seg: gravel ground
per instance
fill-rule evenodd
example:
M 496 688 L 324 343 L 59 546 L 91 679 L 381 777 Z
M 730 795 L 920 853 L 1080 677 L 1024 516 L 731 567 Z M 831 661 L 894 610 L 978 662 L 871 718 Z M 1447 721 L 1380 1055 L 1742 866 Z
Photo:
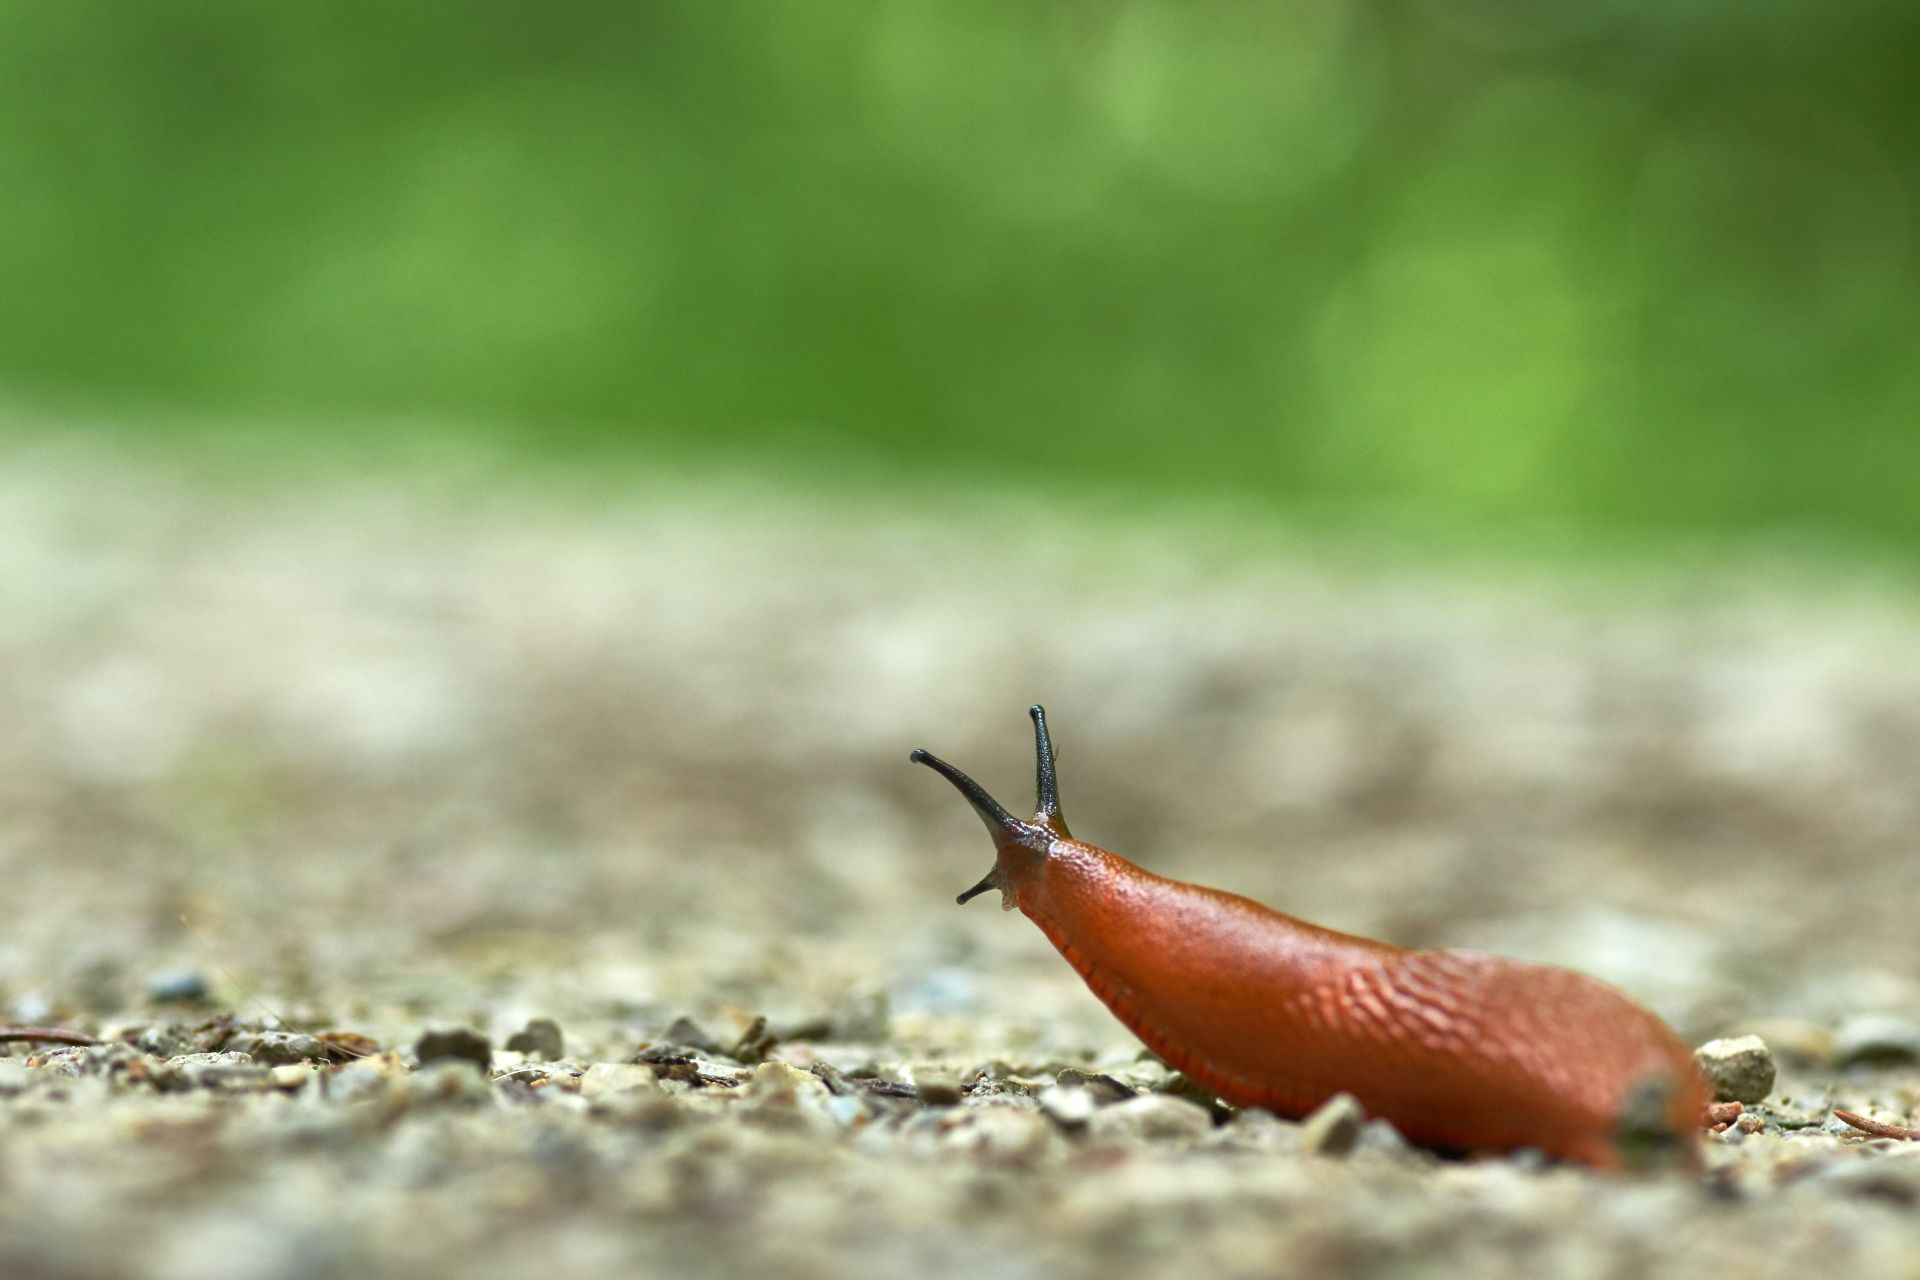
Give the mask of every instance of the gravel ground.
M 1919 1124 L 1920 610 L 1911 592 L 1861 571 L 1762 557 L 1588 570 L 1249 533 L 1188 513 L 1145 523 L 1041 502 L 790 495 L 738 482 L 561 488 L 446 466 L 218 480 L 156 458 L 37 445 L 0 454 L 0 1022 L 64 1026 L 107 1045 L 0 1043 L 0 1276 L 479 1277 L 549 1273 L 821 1276 L 1450 1275 L 1912 1275 L 1920 1264 L 1920 1144 L 1853 1136 L 1831 1107 Z M 1141 1052 L 1024 919 L 951 899 L 989 866 L 988 842 L 948 786 L 905 760 L 926 745 L 1023 804 L 1032 776 L 1025 706 L 1048 704 L 1074 831 L 1162 872 L 1241 891 L 1314 920 L 1412 945 L 1465 945 L 1583 968 L 1654 1006 L 1692 1041 L 1759 1032 L 1780 1068 L 1768 1101 L 1707 1145 L 1708 1171 L 1608 1178 L 1527 1158 L 1446 1163 L 1333 1115 L 1307 1127 L 1205 1105 Z

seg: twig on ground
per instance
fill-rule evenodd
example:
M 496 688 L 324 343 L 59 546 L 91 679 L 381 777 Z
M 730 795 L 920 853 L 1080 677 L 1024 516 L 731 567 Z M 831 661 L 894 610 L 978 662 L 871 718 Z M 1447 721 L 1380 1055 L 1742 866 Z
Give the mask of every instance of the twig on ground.
M 16 1041 L 40 1041 L 75 1046 L 94 1046 L 104 1042 L 86 1034 L 64 1029 L 24 1026 L 0 1026 L 0 1043 Z
M 1914 1141 L 1920 1141 L 1920 1129 L 1889 1124 L 1844 1110 L 1834 1109 L 1832 1115 L 1852 1127 L 1875 1137 Z

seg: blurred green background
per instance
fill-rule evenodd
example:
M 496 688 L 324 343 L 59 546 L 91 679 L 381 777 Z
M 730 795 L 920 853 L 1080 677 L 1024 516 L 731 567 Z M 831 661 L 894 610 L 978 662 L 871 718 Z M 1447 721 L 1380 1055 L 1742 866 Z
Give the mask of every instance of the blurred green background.
M 713 458 L 754 466 L 857 461 L 883 475 L 989 477 L 1126 492 L 1237 497 L 1311 515 L 1405 509 L 1484 529 L 1520 519 L 1610 533 L 1790 531 L 1884 546 L 1919 542 L 1920 303 L 1914 251 L 1920 10 L 1908 0 L 1669 5 L 1602 0 L 969 3 L 527 4 L 485 0 L 338 0 L 282 7 L 235 0 L 0 0 L 0 392 L 12 405 L 157 423 L 278 423 L 267 432 L 474 431 L 541 459 Z

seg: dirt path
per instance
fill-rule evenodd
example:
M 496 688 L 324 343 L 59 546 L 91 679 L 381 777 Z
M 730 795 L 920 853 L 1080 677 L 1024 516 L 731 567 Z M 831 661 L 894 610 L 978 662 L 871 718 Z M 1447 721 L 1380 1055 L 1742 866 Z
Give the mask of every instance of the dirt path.
M 1920 609 L 1881 582 L 1761 563 L 1599 578 L 1281 542 L 1253 549 L 1195 524 L 1142 528 L 1049 518 L 1029 505 L 836 503 L 659 482 L 618 500 L 395 478 L 223 487 L 147 460 L 16 451 L 0 475 L 0 884 L 0 1023 L 56 1024 L 113 1042 L 103 1047 L 0 1044 L 0 1270 L 3 1276 L 502 1276 L 546 1272 L 822 1275 L 1475 1274 L 1909 1274 L 1920 1245 L 1920 1145 L 1841 1137 L 1830 1104 L 1910 1125 L 1920 1104 L 1920 966 L 1911 933 L 1920 876 Z M 1693 1040 L 1760 1029 L 1782 1058 L 1772 1111 L 1710 1144 L 1708 1176 L 1610 1180 L 1521 1160 L 1441 1165 L 1373 1131 L 1347 1159 L 1302 1153 L 1299 1127 L 1185 1103 L 1023 919 L 951 902 L 989 863 L 977 823 L 905 752 L 929 746 L 1012 800 L 1031 784 L 1024 706 L 1049 704 L 1074 830 L 1163 872 L 1235 889 L 1313 919 L 1411 945 L 1469 945 L 1585 968 L 1653 1005 Z M 466 1027 L 491 1040 L 491 1062 L 415 1066 L 423 1031 Z M 1124 1087 L 1047 1101 L 1064 1067 L 1106 1073 Z M 285 1028 L 350 1032 L 321 1067 Z M 553 1019 L 565 1040 L 505 1048 L 532 1018 Z

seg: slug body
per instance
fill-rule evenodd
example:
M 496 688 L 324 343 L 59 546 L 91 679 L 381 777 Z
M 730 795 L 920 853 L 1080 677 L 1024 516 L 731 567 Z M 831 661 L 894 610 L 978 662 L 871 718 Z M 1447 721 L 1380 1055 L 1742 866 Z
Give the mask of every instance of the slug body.
M 1237 895 L 1167 879 L 1070 835 L 1060 813 L 1043 710 L 1034 707 L 1041 797 L 1032 823 L 1013 818 L 964 774 L 922 751 L 912 755 L 954 781 L 986 821 L 999 853 L 993 871 L 959 900 L 997 887 L 1005 909 L 1018 909 L 1035 923 L 1105 1004 L 1158 1056 L 1228 1102 L 1301 1117 L 1341 1090 L 1421 1144 L 1463 1151 L 1541 1150 L 1558 1157 L 1612 1169 L 1644 1151 L 1672 1151 L 1691 1162 L 1709 1095 L 1686 1045 L 1652 1013 L 1600 982 L 1569 971 L 1466 951 L 1410 950 L 1312 925 Z

